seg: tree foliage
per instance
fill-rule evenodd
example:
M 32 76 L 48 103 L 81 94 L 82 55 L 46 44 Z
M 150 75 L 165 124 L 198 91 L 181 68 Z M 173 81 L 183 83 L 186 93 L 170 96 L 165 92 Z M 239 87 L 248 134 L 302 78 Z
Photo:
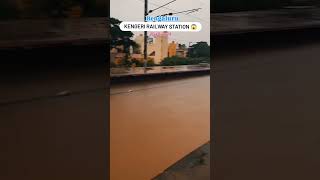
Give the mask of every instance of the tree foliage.
M 135 67 L 144 67 L 144 62 L 136 59 L 131 59 L 131 65 L 134 64 L 137 66 Z M 155 66 L 154 60 L 152 58 L 148 58 L 147 61 L 147 66 L 151 67 L 149 66 Z
M 210 47 L 207 42 L 197 42 L 196 44 L 192 45 L 189 53 L 189 57 L 210 57 Z
M 127 53 L 129 52 L 130 45 L 131 46 L 135 48 L 138 47 L 137 43 L 130 39 L 133 37 L 133 33 L 129 31 L 122 31 L 119 26 L 121 22 L 120 20 L 111 17 L 110 19 L 111 31 L 111 44 L 110 48 L 115 48 L 116 46 L 123 45 L 124 47 L 124 52 Z

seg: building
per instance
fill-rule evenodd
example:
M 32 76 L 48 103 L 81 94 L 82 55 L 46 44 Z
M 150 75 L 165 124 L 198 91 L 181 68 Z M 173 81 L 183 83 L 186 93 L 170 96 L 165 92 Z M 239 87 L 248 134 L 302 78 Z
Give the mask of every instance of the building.
M 176 55 L 177 57 L 186 58 L 188 53 L 188 51 L 186 47 L 184 46 L 186 45 L 183 45 L 179 44 L 177 49 L 176 50 Z
M 179 46 L 174 40 L 170 43 L 168 43 L 168 36 L 165 32 L 163 33 L 159 33 L 154 39 L 154 41 L 148 40 L 148 46 L 147 44 L 148 50 L 148 57 L 153 59 L 155 63 L 156 64 L 160 64 L 162 60 L 168 57 L 176 56 L 181 57 L 187 57 L 187 48 L 184 46 L 179 44 Z M 143 34 L 139 34 L 141 35 L 136 36 L 134 40 L 140 47 L 140 52 L 143 56 L 144 50 L 144 38 Z
M 155 44 L 154 42 L 155 48 L 155 56 L 154 60 L 156 64 L 160 64 L 163 59 L 167 57 L 168 57 L 168 36 L 164 33 L 161 34 L 155 38 Z
M 176 51 L 176 55 L 177 57 L 186 58 L 187 56 L 187 51 L 183 49 L 177 49 Z
M 168 57 L 176 56 L 177 44 L 173 41 L 169 44 L 168 49 Z
M 135 37 L 134 41 L 139 45 L 139 50 L 135 50 L 135 52 L 140 52 L 138 53 L 144 54 L 144 36 L 143 34 L 139 34 L 139 35 Z M 152 53 L 154 51 L 153 42 L 152 38 L 149 38 L 147 47 L 148 53 L 147 51 L 148 55 Z
M 149 58 L 153 59 L 156 64 L 160 64 L 163 59 L 168 56 L 168 38 L 167 38 L 164 36 L 158 36 L 160 37 L 156 37 L 154 41 L 150 39 L 148 40 L 147 49 L 148 58 Z M 140 52 L 143 56 L 144 52 L 144 37 L 141 33 L 140 35 L 136 36 L 134 40 L 140 47 Z

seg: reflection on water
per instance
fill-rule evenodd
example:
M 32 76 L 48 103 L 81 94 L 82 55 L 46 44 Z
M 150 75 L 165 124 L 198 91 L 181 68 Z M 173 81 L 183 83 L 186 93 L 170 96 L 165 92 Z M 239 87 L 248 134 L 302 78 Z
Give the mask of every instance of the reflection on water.
M 111 92 L 124 92 L 120 93 L 111 94 L 110 99 L 111 108 L 110 113 L 111 137 L 110 141 L 111 151 L 111 180 L 148 180 L 162 172 L 165 169 L 189 153 L 203 144 L 209 141 L 210 127 L 210 76 L 205 76 L 178 80 L 175 82 L 170 82 L 167 86 L 162 81 L 162 86 L 157 86 L 158 82 L 124 87 L 119 87 L 115 86 L 111 88 Z M 129 91 L 133 89 L 140 89 L 138 90 Z

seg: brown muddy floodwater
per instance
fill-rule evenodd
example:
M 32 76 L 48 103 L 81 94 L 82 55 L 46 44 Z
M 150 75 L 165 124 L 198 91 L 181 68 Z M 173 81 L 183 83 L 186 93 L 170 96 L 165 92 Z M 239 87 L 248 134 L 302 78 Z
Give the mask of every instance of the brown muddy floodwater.
M 116 85 L 111 87 L 110 106 L 110 126 L 111 132 L 110 146 L 111 150 L 110 154 L 111 162 L 110 166 L 111 180 L 149 180 L 192 151 L 209 141 L 210 137 L 210 75 L 196 77 L 162 81 L 158 81 L 123 85 Z

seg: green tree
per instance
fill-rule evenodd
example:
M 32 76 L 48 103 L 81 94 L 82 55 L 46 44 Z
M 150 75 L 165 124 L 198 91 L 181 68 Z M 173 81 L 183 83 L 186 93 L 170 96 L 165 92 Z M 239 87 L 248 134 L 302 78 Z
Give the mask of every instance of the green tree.
M 129 47 L 131 46 L 136 47 L 138 46 L 134 41 L 129 38 L 131 38 L 133 37 L 133 33 L 130 31 L 122 31 L 119 26 L 122 21 L 119 20 L 111 17 L 110 19 L 111 31 L 111 46 L 109 47 L 113 48 L 119 45 L 123 45 L 125 50 L 125 52 L 129 52 Z
M 110 49 L 115 48 L 118 46 L 122 45 L 124 53 L 126 53 L 125 60 L 126 61 L 128 60 L 130 47 L 137 48 L 138 46 L 138 44 L 134 41 L 130 39 L 133 37 L 133 33 L 129 31 L 122 31 L 119 26 L 121 22 L 120 20 L 111 17 L 110 19 L 111 31 L 111 44 Z
M 189 53 L 189 57 L 210 57 L 210 47 L 207 42 L 200 41 L 202 42 L 197 42 L 197 43 L 191 46 L 191 49 Z

